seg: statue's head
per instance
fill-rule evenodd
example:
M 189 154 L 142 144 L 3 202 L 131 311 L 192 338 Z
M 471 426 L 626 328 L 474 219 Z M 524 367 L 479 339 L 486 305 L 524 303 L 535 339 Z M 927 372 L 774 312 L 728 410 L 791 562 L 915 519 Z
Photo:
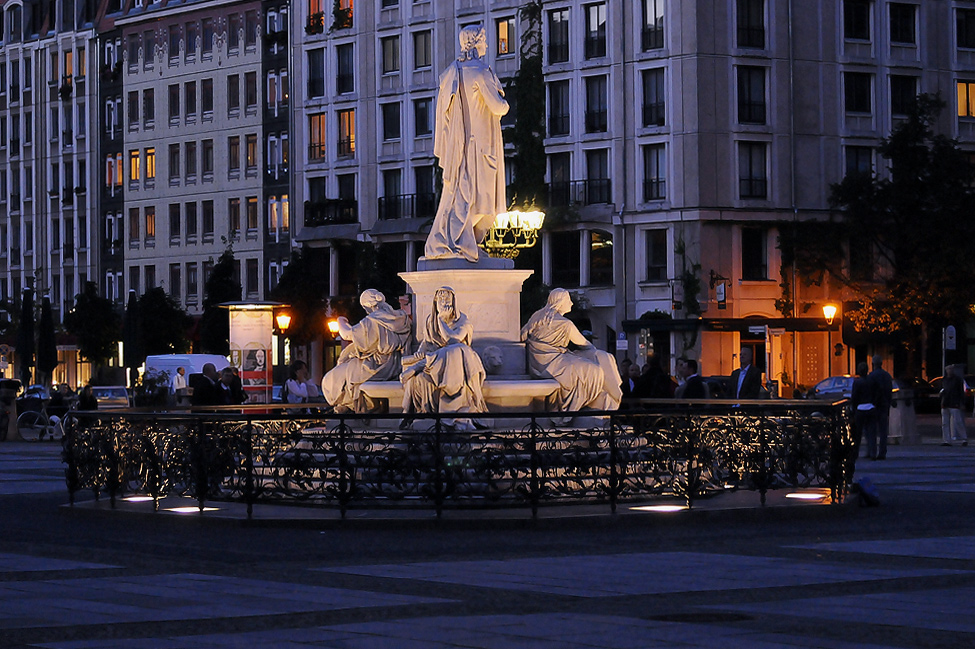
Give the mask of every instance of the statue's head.
M 438 313 L 445 314 L 449 314 L 452 318 L 455 314 L 456 308 L 456 299 L 454 291 L 451 287 L 444 286 L 436 290 L 434 297 L 435 308 Z
M 482 24 L 474 24 L 463 28 L 460 32 L 459 39 L 461 51 L 470 58 L 480 58 L 485 56 L 487 49 L 486 33 Z
M 551 291 L 548 297 L 547 306 L 553 308 L 560 314 L 564 314 L 570 311 L 572 307 L 572 302 L 570 294 L 567 290 L 560 288 L 556 288 Z
M 385 302 L 385 298 L 384 294 L 377 290 L 373 289 L 367 289 L 360 295 L 360 303 L 367 313 L 371 312 Z
M 484 348 L 481 354 L 482 361 L 487 374 L 491 375 L 495 375 L 499 373 L 503 364 L 503 355 L 501 349 L 497 346 L 491 345 Z

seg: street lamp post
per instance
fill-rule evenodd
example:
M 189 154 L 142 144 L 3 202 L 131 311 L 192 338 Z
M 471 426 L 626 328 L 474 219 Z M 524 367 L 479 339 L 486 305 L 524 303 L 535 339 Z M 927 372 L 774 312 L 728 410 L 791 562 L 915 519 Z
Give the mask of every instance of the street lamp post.
M 823 314 L 827 324 L 828 342 L 827 353 L 828 371 L 828 375 L 832 376 L 832 359 L 833 355 L 832 338 L 832 331 L 831 327 L 838 308 L 830 303 L 823 306 Z
M 277 340 L 278 370 L 279 377 L 274 383 L 280 381 L 282 385 L 287 379 L 287 361 L 285 352 L 286 340 L 286 335 L 291 323 L 292 317 L 288 311 L 282 310 L 276 313 L 274 319 L 276 328 Z

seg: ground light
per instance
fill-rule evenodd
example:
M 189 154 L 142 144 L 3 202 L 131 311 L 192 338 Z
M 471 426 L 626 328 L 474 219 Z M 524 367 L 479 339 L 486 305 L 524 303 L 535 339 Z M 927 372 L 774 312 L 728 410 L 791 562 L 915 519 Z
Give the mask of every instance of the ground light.
M 126 497 L 121 500 L 128 502 L 147 502 L 155 500 L 152 496 L 129 496 L 131 497 Z
M 793 492 L 786 494 L 785 498 L 807 501 L 821 501 L 829 497 L 830 494 L 825 490 L 809 490 L 805 491 Z
M 687 510 L 689 508 L 685 505 L 667 504 L 662 504 L 658 505 L 651 505 L 631 507 L 631 511 L 659 513 L 670 513 Z
M 199 513 L 219 510 L 219 508 L 213 507 L 205 507 L 201 510 L 198 506 L 186 506 L 184 507 L 169 508 L 164 511 L 166 511 L 183 514 Z

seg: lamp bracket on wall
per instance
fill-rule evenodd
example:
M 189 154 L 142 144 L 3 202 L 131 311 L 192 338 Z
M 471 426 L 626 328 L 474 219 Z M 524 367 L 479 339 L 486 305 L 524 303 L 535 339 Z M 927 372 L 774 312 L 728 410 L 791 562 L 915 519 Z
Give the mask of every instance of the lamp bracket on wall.
M 716 285 L 720 282 L 726 282 L 731 280 L 717 273 L 712 269 L 710 271 L 710 288 L 714 289 Z

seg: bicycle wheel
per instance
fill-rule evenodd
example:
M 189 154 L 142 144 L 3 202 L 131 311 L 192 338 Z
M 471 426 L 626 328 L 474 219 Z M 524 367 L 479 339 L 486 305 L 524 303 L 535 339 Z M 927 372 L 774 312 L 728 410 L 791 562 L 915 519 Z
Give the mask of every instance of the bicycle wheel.
M 35 411 L 26 411 L 18 416 L 18 428 L 21 436 L 26 440 L 42 440 L 48 432 L 50 423 L 47 417 L 43 413 Z

